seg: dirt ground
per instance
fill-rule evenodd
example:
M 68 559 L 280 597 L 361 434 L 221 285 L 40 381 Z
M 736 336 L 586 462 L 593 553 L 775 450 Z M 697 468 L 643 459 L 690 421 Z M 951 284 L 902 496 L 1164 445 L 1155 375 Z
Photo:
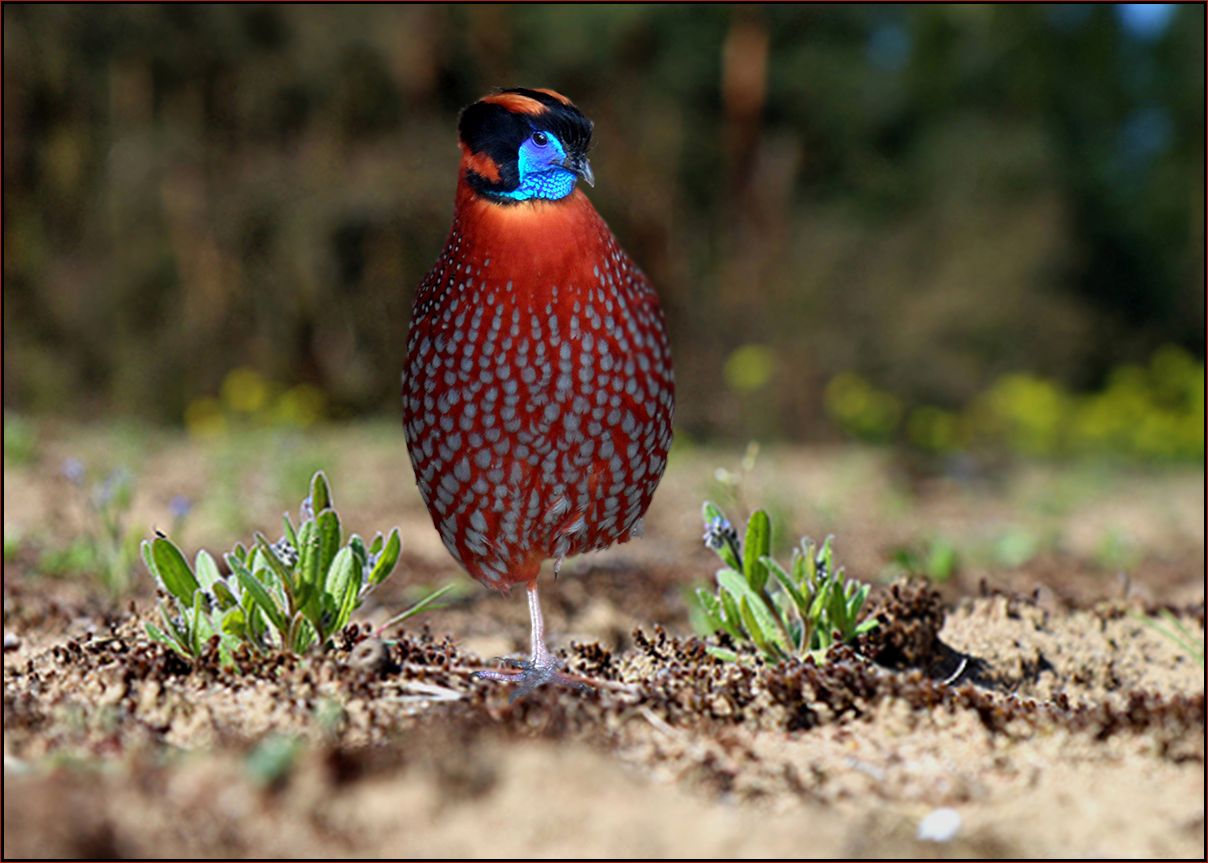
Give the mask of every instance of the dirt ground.
M 505 687 L 469 678 L 489 658 L 526 649 L 527 617 L 521 596 L 498 597 L 458 576 L 417 499 L 398 429 L 376 425 L 335 428 L 296 439 L 256 433 L 243 442 L 192 442 L 166 433 L 53 426 L 42 428 L 36 453 L 4 467 L 4 856 L 125 856 L 643 856 L 1204 857 L 1205 669 L 1139 619 L 1165 609 L 1204 639 L 1204 470 L 908 464 L 886 453 L 852 448 L 768 449 L 740 484 L 740 500 L 765 506 L 796 535 L 834 533 L 848 572 L 876 584 L 871 610 L 883 624 L 856 645 L 833 650 L 827 663 L 726 664 L 709 656 L 689 624 L 686 591 L 710 580 L 716 563 L 700 541 L 699 501 L 729 494 L 714 469 L 738 470 L 741 449 L 677 449 L 639 541 L 572 562 L 542 587 L 550 635 L 572 669 L 602 681 L 591 694 L 547 687 L 512 705 Z M 405 541 L 401 567 L 328 653 L 301 658 L 247 659 L 236 672 L 206 661 L 193 668 L 141 634 L 155 607 L 149 577 L 140 572 L 130 595 L 110 599 L 88 576 L 49 578 L 38 552 L 84 528 L 86 516 L 58 471 L 67 457 L 104 471 L 128 463 L 140 478 L 130 520 L 151 527 L 171 524 L 169 500 L 183 494 L 196 501 L 179 534 L 182 545 L 220 551 L 294 507 L 310 468 L 326 467 L 344 523 L 363 533 L 400 524 Z M 941 535 L 958 543 L 960 564 L 938 586 L 889 576 L 894 550 Z M 453 580 L 464 586 L 450 604 L 378 639 L 371 630 L 425 587 Z M 1031 543 L 1025 560 L 994 552 L 1021 535 Z M 948 817 L 942 841 L 920 840 L 920 826 Z

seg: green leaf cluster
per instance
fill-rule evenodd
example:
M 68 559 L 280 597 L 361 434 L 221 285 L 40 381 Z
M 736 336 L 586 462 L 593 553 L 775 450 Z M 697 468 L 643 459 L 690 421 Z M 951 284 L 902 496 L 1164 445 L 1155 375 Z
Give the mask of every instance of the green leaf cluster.
M 771 522 L 766 512 L 756 509 L 748 521 L 741 544 L 721 509 L 709 501 L 703 507 L 706 543 L 726 565 L 716 573 L 717 592 L 698 587 L 694 595 L 708 632 L 726 632 L 736 644 L 752 643 L 770 662 L 811 655 L 820 661 L 832 644 L 850 640 L 876 626 L 876 619 L 859 620 L 870 586 L 845 578 L 843 568 L 835 569 L 831 536 L 820 546 L 805 538 L 793 552 L 787 569 L 771 556 Z M 738 659 L 734 651 L 711 645 L 709 652 L 728 661 Z
M 223 557 L 228 569 L 224 576 L 213 556 L 203 549 L 198 552 L 192 567 L 179 548 L 164 535 L 142 543 L 143 562 L 166 594 L 157 607 L 162 625 L 146 624 L 147 634 L 190 660 L 198 659 L 216 635 L 222 663 L 230 665 L 234 649 L 244 644 L 261 653 L 280 652 L 300 654 L 316 645 L 326 645 L 347 623 L 368 593 L 393 573 L 402 548 L 397 527 L 385 538 L 379 532 L 369 544 L 355 533 L 345 538 L 325 474 L 315 472 L 296 527 L 287 513 L 283 519 L 284 534 L 275 544 L 257 532 L 250 549 L 239 543 Z M 428 607 L 443 590 L 423 599 L 396 620 Z

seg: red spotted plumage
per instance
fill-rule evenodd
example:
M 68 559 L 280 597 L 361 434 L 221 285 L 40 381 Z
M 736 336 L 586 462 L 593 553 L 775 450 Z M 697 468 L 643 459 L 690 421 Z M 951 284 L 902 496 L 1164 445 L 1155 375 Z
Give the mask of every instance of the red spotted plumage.
M 520 582 L 528 586 L 533 622 L 533 654 L 518 672 L 486 672 L 483 677 L 520 680 L 523 692 L 546 681 L 581 682 L 559 671 L 545 647 L 535 582 L 542 562 L 623 542 L 635 534 L 664 470 L 670 441 L 674 393 L 668 337 L 656 294 L 581 190 L 574 189 L 575 178 L 592 179 L 585 155 L 591 125 L 566 99 L 549 90 L 510 90 L 486 98 L 462 113 L 462 156 L 452 228 L 442 255 L 419 289 L 409 331 L 403 391 L 405 432 L 419 489 L 445 545 L 470 574 L 485 585 L 502 590 Z

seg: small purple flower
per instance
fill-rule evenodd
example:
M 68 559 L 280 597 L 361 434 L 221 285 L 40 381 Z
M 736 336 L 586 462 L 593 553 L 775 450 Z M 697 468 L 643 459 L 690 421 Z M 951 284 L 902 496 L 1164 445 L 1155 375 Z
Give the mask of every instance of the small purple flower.
M 65 460 L 61 469 L 61 475 L 74 485 L 81 486 L 84 482 L 86 470 L 83 463 L 78 459 L 73 457 Z
M 184 519 L 191 511 L 193 504 L 189 498 L 183 495 L 175 495 L 169 503 L 169 508 L 172 515 L 175 519 Z
M 716 517 L 707 524 L 703 539 L 706 546 L 715 550 L 719 550 L 727 545 L 737 546 L 739 536 L 729 521 L 723 517 Z
M 361 581 L 363 585 L 367 583 L 372 572 L 377 563 L 380 558 L 380 553 L 376 554 L 372 553 L 367 553 L 367 558 L 362 570 L 362 576 Z
M 299 557 L 298 552 L 286 537 L 281 537 L 276 542 L 271 545 L 271 549 L 278 559 L 282 561 L 286 566 L 293 567 L 297 562 Z
M 829 557 L 828 552 L 829 539 L 818 546 L 815 556 L 816 578 L 820 581 L 826 580 L 830 575 L 828 564 Z M 805 542 L 809 544 L 810 540 L 806 539 Z

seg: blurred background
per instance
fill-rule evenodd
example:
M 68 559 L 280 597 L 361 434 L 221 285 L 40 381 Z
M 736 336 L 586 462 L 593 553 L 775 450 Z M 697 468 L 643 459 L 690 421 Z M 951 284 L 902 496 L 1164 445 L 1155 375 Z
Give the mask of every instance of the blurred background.
M 681 440 L 826 440 L 846 436 L 939 453 L 986 445 L 1032 455 L 1101 451 L 1146 459 L 1202 461 L 1204 409 L 1204 9 L 1198 5 L 853 7 L 239 6 L 10 6 L 4 13 L 4 408 L 8 416 L 135 417 L 214 436 L 236 421 L 305 425 L 318 419 L 399 416 L 399 379 L 412 294 L 444 243 L 455 185 L 457 110 L 496 85 L 550 86 L 570 95 L 596 123 L 594 203 L 661 292 L 673 333 Z

